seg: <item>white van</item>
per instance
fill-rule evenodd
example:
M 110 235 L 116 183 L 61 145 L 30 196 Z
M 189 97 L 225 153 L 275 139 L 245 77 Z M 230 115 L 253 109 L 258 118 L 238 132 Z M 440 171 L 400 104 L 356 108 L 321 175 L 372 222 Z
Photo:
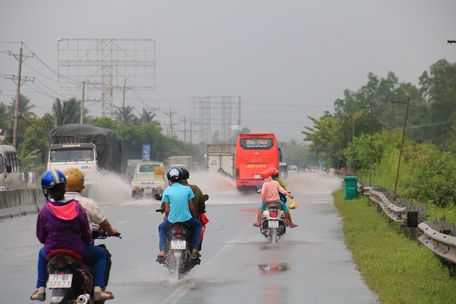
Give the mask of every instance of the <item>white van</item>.
M 20 188 L 21 182 L 21 175 L 20 173 L 18 155 L 16 150 L 13 146 L 7 145 L 0 145 L 0 191 L 3 191 Z

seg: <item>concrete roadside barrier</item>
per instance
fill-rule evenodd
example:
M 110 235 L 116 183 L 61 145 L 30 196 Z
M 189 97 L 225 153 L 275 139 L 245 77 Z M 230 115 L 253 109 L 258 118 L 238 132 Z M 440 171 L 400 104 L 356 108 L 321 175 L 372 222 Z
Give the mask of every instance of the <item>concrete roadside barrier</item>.
M 25 215 L 31 213 L 37 213 L 39 209 L 45 201 L 44 195 L 42 193 L 41 189 L 18 189 L 16 190 L 0 191 L 0 218 L 4 218 L 16 216 L 21 215 Z

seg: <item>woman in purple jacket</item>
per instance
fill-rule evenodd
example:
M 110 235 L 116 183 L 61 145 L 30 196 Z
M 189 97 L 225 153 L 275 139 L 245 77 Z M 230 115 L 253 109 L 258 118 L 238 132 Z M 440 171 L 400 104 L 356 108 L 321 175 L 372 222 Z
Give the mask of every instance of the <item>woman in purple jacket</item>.
M 38 214 L 37 225 L 37 238 L 45 246 L 39 251 L 38 264 L 38 271 L 37 290 L 31 295 L 31 300 L 46 301 L 45 289 L 47 278 L 47 256 L 52 250 L 63 249 L 72 251 L 81 256 L 84 262 L 94 267 L 94 301 L 108 300 L 113 298 L 112 292 L 103 291 L 107 252 L 103 249 L 94 245 L 86 212 L 76 199 L 64 199 L 66 179 L 63 173 L 58 170 L 48 170 L 43 175 L 41 181 L 43 192 L 48 200 Z

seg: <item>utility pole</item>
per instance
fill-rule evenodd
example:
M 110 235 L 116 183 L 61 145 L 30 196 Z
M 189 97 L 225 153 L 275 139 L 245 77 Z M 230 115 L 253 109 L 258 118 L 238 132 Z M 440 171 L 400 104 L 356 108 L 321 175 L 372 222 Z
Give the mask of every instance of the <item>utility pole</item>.
M 80 111 L 80 124 L 83 124 L 84 108 L 85 92 L 85 81 L 83 81 L 82 84 L 82 97 Z
M 17 80 L 17 83 L 15 103 L 14 119 L 13 126 L 13 135 L 12 144 L 16 149 L 17 147 L 17 132 L 19 121 L 20 115 L 19 110 L 20 112 L 20 90 L 22 81 L 26 81 L 30 80 L 32 81 L 35 79 L 30 79 L 26 77 L 22 78 L 22 64 L 24 60 L 24 57 L 33 57 L 31 56 L 24 56 L 23 53 L 23 42 L 21 42 L 21 46 L 19 51 L 19 55 L 9 52 L 9 56 L 10 55 L 14 56 L 17 59 L 19 63 L 18 70 L 18 75 L 17 79 L 13 74 L 12 77 L 7 77 L 8 79 Z
M 407 123 L 408 115 L 409 111 L 410 99 L 405 100 L 407 101 L 393 101 L 393 103 L 406 104 L 407 104 L 406 113 L 405 113 L 403 130 L 402 137 L 401 145 L 400 148 L 400 152 L 397 170 L 395 184 L 394 193 L 395 199 L 397 196 L 397 192 L 396 194 L 398 181 L 399 176 L 399 172 L 401 160 L 401 156 L 402 156 L 405 133 Z
M 187 142 L 187 123 L 188 119 L 184 116 L 184 118 L 182 120 L 184 124 L 184 142 Z
M 125 108 L 126 104 L 125 102 L 126 88 L 126 77 L 124 80 L 123 91 L 123 95 L 122 108 L 126 109 Z
M 23 44 L 21 41 L 21 45 L 19 54 L 19 58 L 18 77 L 16 94 L 15 107 L 14 121 L 13 132 L 13 145 L 16 149 L 17 147 L 17 132 L 19 120 L 20 99 L 20 93 L 21 79 L 22 71 L 23 51 Z
M 177 113 L 178 112 L 173 111 L 170 106 L 170 108 L 169 112 L 164 112 L 165 115 L 169 116 L 170 122 L 170 135 L 169 135 L 170 137 L 174 138 L 174 130 L 173 119 L 173 115 Z
M 193 128 L 192 129 L 193 125 L 193 121 L 191 119 L 190 121 L 190 136 L 189 141 L 190 139 L 190 144 L 192 144 L 192 140 Z
M 369 109 L 370 117 L 369 130 L 370 128 L 370 143 L 369 162 L 369 186 L 372 187 L 372 165 L 373 143 L 372 139 L 373 133 L 373 119 L 372 121 L 373 115 L 373 104 L 371 103 L 370 102 L 369 106 L 365 106 L 361 108 Z

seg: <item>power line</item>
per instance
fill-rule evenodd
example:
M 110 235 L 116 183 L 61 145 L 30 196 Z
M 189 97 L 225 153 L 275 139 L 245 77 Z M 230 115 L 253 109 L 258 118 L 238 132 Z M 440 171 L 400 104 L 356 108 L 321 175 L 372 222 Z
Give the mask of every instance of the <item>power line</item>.
M 48 69 L 57 76 L 59 76 L 69 80 L 69 82 L 71 82 L 79 84 L 79 81 L 78 81 L 62 75 L 59 75 L 58 71 L 55 70 L 49 65 L 36 53 L 25 43 L 24 44 L 25 48 L 31 52 L 34 57 L 35 58 Z
M 7 44 L 19 44 L 23 42 L 19 41 L 0 41 L 0 43 Z
M 58 83 L 58 80 L 55 79 L 45 75 L 35 69 L 30 65 L 26 63 L 23 64 L 27 66 L 27 67 L 41 76 L 47 79 Z
M 53 96 L 39 87 L 37 85 L 36 87 L 30 86 L 32 85 L 27 83 L 24 85 L 26 85 L 37 93 L 47 96 L 53 99 L 57 97 Z

